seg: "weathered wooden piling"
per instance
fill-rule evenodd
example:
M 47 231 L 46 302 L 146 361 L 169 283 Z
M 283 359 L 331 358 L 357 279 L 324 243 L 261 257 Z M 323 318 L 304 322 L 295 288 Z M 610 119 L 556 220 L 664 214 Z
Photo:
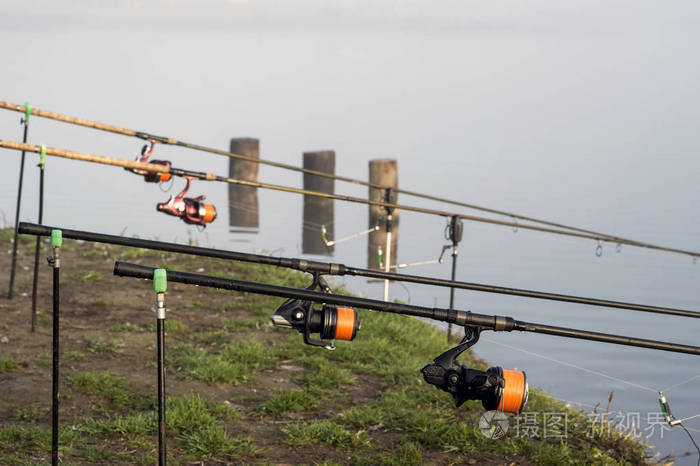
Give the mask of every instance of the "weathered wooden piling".
M 387 212 L 385 207 L 369 206 L 369 228 L 379 225 L 379 230 L 371 232 L 368 239 L 368 268 L 385 270 L 384 266 L 380 267 L 377 258 L 379 249 L 381 248 L 383 262 L 385 259 L 387 250 L 386 243 L 387 235 L 386 224 Z M 397 161 L 393 159 L 377 159 L 369 161 L 369 183 L 395 188 L 398 186 Z M 397 256 L 399 211 L 393 210 L 392 216 L 390 265 L 395 265 Z M 374 188 L 369 188 L 369 200 L 380 201 L 385 201 L 386 190 Z M 394 191 L 394 203 L 399 201 Z
M 303 231 L 302 252 L 308 254 L 332 255 L 334 247 L 326 245 L 322 238 L 322 225 L 325 226 L 326 232 L 325 236 L 328 242 L 334 239 L 334 200 L 304 195 L 303 210 Z M 335 174 L 335 151 L 317 151 L 315 152 L 304 152 L 303 157 L 303 168 L 331 174 Z M 323 193 L 334 194 L 334 179 L 319 176 L 306 173 L 302 176 L 304 189 Z
M 229 184 L 229 223 L 230 227 L 257 229 L 259 225 L 259 218 L 257 188 L 248 186 Z M 258 172 L 259 164 L 253 162 L 233 158 L 229 160 L 229 174 L 231 178 L 249 181 L 258 181 Z M 252 138 L 231 138 L 230 143 L 230 152 L 259 159 L 259 140 Z

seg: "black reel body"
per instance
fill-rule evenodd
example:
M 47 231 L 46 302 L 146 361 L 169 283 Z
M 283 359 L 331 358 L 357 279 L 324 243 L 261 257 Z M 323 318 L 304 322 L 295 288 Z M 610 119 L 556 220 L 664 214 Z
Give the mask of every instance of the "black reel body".
M 272 324 L 276 326 L 296 329 L 303 334 L 305 343 L 310 345 L 323 347 L 327 349 L 335 349 L 333 342 L 328 340 L 339 339 L 349 341 L 353 340 L 360 327 L 357 311 L 353 309 L 326 305 L 319 309 L 314 309 L 311 302 L 295 300 L 291 300 L 284 303 L 271 317 Z M 309 337 L 313 333 L 319 333 L 321 340 L 316 340 Z
M 467 327 L 463 342 L 434 359 L 433 363 L 425 365 L 421 370 L 426 382 L 451 394 L 455 400 L 456 406 L 461 406 L 466 400 L 480 400 L 486 410 L 498 410 L 518 414 L 527 403 L 528 387 L 525 373 L 520 371 L 505 370 L 500 367 L 492 367 L 485 371 L 473 369 L 456 361 L 457 356 L 476 343 L 479 337 L 480 329 Z

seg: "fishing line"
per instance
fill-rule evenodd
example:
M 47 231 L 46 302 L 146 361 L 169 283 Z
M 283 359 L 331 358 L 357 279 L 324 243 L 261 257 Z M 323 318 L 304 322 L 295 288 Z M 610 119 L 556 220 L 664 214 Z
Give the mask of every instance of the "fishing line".
M 661 391 L 633 382 L 570 363 L 566 362 L 528 350 L 492 340 L 487 338 L 483 338 L 484 341 L 534 356 L 558 364 L 568 367 L 577 369 L 587 373 L 632 386 L 636 388 L 658 394 L 661 404 L 662 413 L 666 414 L 667 422 L 670 426 L 680 425 L 686 432 L 694 446 L 698 449 L 698 454 L 700 455 L 700 449 L 686 427 L 682 423 L 686 421 L 700 417 L 699 414 L 676 420 L 670 413 L 670 409 Z M 700 376 L 699 375 L 678 384 L 672 387 L 679 386 L 690 381 Z M 698 463 L 700 464 L 700 456 Z
M 666 392 L 672 389 L 690 382 L 698 378 L 700 378 L 700 374 L 696 374 L 698 375 L 693 376 L 688 379 L 684 381 L 671 386 L 660 391 Z
M 660 391 L 640 384 L 613 376 L 591 369 L 571 363 L 563 361 L 525 349 L 499 342 L 486 338 L 482 338 L 483 340 L 496 345 L 504 347 L 524 353 L 568 367 L 580 370 L 587 373 L 605 378 L 625 384 L 647 391 L 657 394 Z

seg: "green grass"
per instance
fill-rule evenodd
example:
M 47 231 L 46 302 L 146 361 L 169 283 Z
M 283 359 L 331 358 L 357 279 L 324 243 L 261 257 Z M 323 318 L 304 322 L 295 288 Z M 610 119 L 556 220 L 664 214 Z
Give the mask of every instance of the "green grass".
M 113 452 L 105 449 L 87 446 L 84 451 L 84 455 L 87 460 L 92 463 L 107 464 L 111 464 L 119 462 L 133 463 L 134 458 L 131 454 L 119 453 Z
M 93 258 L 101 258 L 108 257 L 109 253 L 105 250 L 94 249 L 83 254 L 84 257 Z
M 379 466 L 419 466 L 425 464 L 423 457 L 423 448 L 419 445 L 410 441 L 400 442 L 400 443 L 390 451 L 377 454 L 368 454 L 365 450 L 361 453 L 355 453 L 352 457 L 352 463 L 356 465 Z M 451 458 L 451 464 L 464 464 L 465 462 L 459 456 Z
M 152 435 L 156 433 L 156 421 L 153 412 L 143 412 L 134 414 L 117 416 L 109 416 L 104 419 L 85 419 L 81 427 L 81 432 L 91 436 L 108 435 L 135 436 Z
M 119 255 L 120 258 L 126 260 L 130 260 L 143 257 L 161 257 L 165 254 L 162 252 L 148 249 L 140 248 L 125 248 Z
M 52 325 L 52 318 L 49 314 L 42 311 L 38 311 L 40 312 L 37 312 L 37 322 L 39 326 L 47 326 Z
M 189 331 L 189 327 L 185 324 L 179 321 L 171 319 L 166 319 L 164 325 L 166 332 L 175 333 L 184 333 Z
M 37 428 L 15 427 L 13 426 L 0 428 L 0 454 L 4 464 L 8 464 L 7 457 L 18 459 L 24 458 L 23 452 L 33 449 L 37 449 L 45 454 L 51 451 L 51 428 Z M 59 455 L 63 456 L 72 454 L 74 445 L 81 443 L 81 433 L 70 426 L 65 425 L 59 427 Z
M 264 330 L 269 329 L 269 315 L 268 317 L 246 318 L 240 318 L 226 319 L 223 324 L 224 329 L 231 332 L 247 332 L 253 330 Z
M 92 394 L 99 396 L 108 402 L 106 408 L 112 410 L 121 410 L 131 408 L 139 404 L 135 394 L 127 389 L 128 382 L 125 378 L 105 372 L 83 372 L 68 377 L 67 382 L 68 386 L 79 391 Z
M 212 331 L 208 332 L 202 332 L 189 335 L 189 340 L 200 345 L 210 346 L 211 345 L 219 345 L 230 342 L 232 337 L 230 333 L 225 331 Z
M 198 349 L 188 344 L 184 343 L 175 346 L 176 354 L 172 365 L 177 368 L 179 374 L 187 378 L 215 383 L 224 383 L 239 384 L 249 380 L 259 370 L 270 366 L 276 360 L 272 350 L 255 341 L 238 341 L 225 346 L 217 353 L 212 353 Z
M 225 458 L 231 459 L 243 455 L 247 456 L 259 454 L 262 450 L 256 447 L 250 438 L 234 436 L 228 433 L 223 422 L 234 419 L 239 419 L 243 416 L 233 407 L 202 400 L 198 394 L 184 397 L 167 399 L 167 432 L 176 440 L 179 449 L 183 449 L 189 459 L 200 461 L 216 458 L 220 459 Z M 143 437 L 156 435 L 156 423 L 154 410 L 129 415 L 109 417 L 101 420 L 86 419 L 80 429 L 81 433 L 92 437 L 99 436 L 125 436 L 141 448 L 149 446 Z
M 144 332 L 145 330 L 144 328 L 137 325 L 132 324 L 129 322 L 124 322 L 126 323 L 110 326 L 107 330 L 111 332 L 134 332 L 132 333 Z
M 166 319 L 164 325 L 165 331 L 169 333 L 185 333 L 189 331 L 189 327 L 185 323 L 172 319 Z M 156 324 L 152 324 L 148 326 L 149 331 L 156 332 Z
M 108 307 L 108 303 L 104 300 L 100 299 L 96 300 L 91 304 L 92 307 L 100 309 L 105 309 Z
M 366 432 L 361 430 L 351 430 L 330 420 L 322 420 L 309 423 L 300 423 L 294 424 L 282 429 L 282 432 L 287 435 L 289 444 L 294 445 L 314 443 L 322 443 L 343 448 L 360 447 L 368 447 L 371 442 L 370 438 Z
M 353 384 L 357 381 L 357 377 L 347 368 L 334 367 L 329 364 L 313 367 L 303 376 L 299 380 L 309 386 L 319 389 L 324 389 L 337 388 L 343 385 Z
M 8 356 L 0 356 L 0 374 L 20 368 L 20 363 L 16 361 L 12 358 Z
M 320 397 L 318 393 L 314 393 L 310 390 L 292 389 L 281 393 L 268 401 L 262 404 L 260 410 L 262 414 L 273 416 L 277 416 L 289 412 L 293 412 L 306 411 L 317 407 L 320 403 Z
M 18 408 L 13 411 L 9 419 L 16 421 L 22 421 L 34 423 L 43 418 L 46 413 L 38 408 L 36 407 L 28 407 L 26 408 Z
M 113 353 L 117 352 L 118 346 L 116 342 L 112 341 L 104 341 L 99 338 L 97 338 L 90 341 L 88 345 L 89 351 L 97 353 Z
M 85 356 L 85 354 L 79 351 L 69 351 L 67 352 L 62 354 L 61 357 L 63 359 L 74 360 L 83 359 Z

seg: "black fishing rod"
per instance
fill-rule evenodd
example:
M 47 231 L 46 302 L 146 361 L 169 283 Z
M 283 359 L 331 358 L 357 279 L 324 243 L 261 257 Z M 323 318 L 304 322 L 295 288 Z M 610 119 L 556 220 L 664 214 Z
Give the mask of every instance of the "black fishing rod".
M 168 281 L 235 291 L 254 293 L 312 302 L 355 307 L 431 319 L 466 327 L 477 327 L 488 330 L 501 331 L 521 331 L 553 335 L 563 337 L 602 342 L 696 355 L 700 355 L 700 347 L 660 341 L 546 325 L 516 320 L 510 317 L 473 313 L 469 311 L 434 308 L 375 300 L 357 297 L 333 294 L 306 289 L 297 289 L 261 283 L 177 271 L 167 270 Z M 146 279 L 152 279 L 156 268 L 116 260 L 114 268 L 114 275 Z
M 299 289 L 198 274 L 168 270 L 124 262 L 115 261 L 114 275 L 156 280 L 157 275 L 165 274 L 170 281 L 194 285 L 288 298 L 270 317 L 274 326 L 298 330 L 306 344 L 333 350 L 335 339 L 352 341 L 361 327 L 355 307 L 431 319 L 463 326 L 466 335 L 458 345 L 446 351 L 420 369 L 427 383 L 451 394 L 458 407 L 467 400 L 480 400 L 485 409 L 515 413 L 520 413 L 527 402 L 529 388 L 525 372 L 492 367 L 484 371 L 472 369 L 458 362 L 456 357 L 478 342 L 481 331 L 522 331 L 690 354 L 700 355 L 700 347 L 526 322 L 503 316 L 478 314 L 462 310 L 431 308 L 331 294 L 328 286 L 318 274 L 314 274 L 314 280 L 309 288 Z M 311 333 L 319 333 L 321 340 L 311 339 Z M 312 303 L 322 303 L 322 309 L 315 309 Z M 318 287 L 323 291 L 314 291 Z
M 643 248 L 686 255 L 696 258 L 700 256 L 700 252 L 678 249 L 620 238 L 521 224 L 489 218 L 474 216 L 415 206 L 398 204 L 343 195 L 325 193 L 274 184 L 241 180 L 209 173 L 175 168 L 171 167 L 169 162 L 162 164 L 138 162 L 62 149 L 48 147 L 45 154 L 71 159 L 122 167 L 140 174 L 145 173 L 147 177 L 159 174 L 173 175 L 189 179 L 224 182 L 230 184 L 238 185 L 343 201 L 439 216 L 447 218 L 456 217 L 465 220 L 579 238 L 593 240 L 599 242 L 611 242 Z M 201 198 L 193 199 L 189 206 L 185 204 L 178 206 L 167 203 L 159 204 L 158 209 L 177 216 L 182 216 L 185 211 L 193 216 L 185 222 L 203 225 L 216 218 L 216 213 L 210 204 L 198 204 Z M 0 139 L 0 147 L 22 151 L 40 152 L 39 146 Z
M 12 299 L 13 295 L 13 290 L 15 278 L 16 262 L 18 242 L 18 227 L 20 215 L 21 202 L 26 151 L 23 150 L 21 154 L 20 170 L 19 173 L 17 198 L 15 222 L 13 242 L 12 257 L 9 284 L 8 299 Z M 32 108 L 29 103 L 25 103 L 25 117 L 20 120 L 24 127 L 23 132 L 23 143 L 26 144 L 28 136 L 29 118 L 32 112 Z
M 62 229 L 64 238 L 171 252 L 176 253 L 277 266 L 314 274 L 342 276 L 357 276 L 469 290 L 583 304 L 687 317 L 700 318 L 700 312 L 688 310 L 583 297 L 529 290 L 450 280 L 351 267 L 343 264 L 314 261 L 296 258 L 277 257 L 180 244 L 68 229 Z M 22 222 L 19 226 L 19 233 L 40 236 L 49 236 L 55 227 Z

